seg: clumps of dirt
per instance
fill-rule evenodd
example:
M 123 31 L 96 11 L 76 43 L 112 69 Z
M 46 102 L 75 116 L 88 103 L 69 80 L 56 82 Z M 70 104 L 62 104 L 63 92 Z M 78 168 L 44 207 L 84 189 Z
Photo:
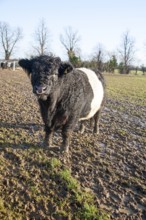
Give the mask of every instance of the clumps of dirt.
M 44 149 L 41 144 L 44 136 L 43 125 L 35 96 L 31 92 L 31 87 L 30 82 L 26 75 L 20 71 L 0 71 L 0 91 L 1 95 L 0 114 L 0 165 L 1 169 L 0 176 L 0 215 L 2 219 L 45 219 L 101 219 L 134 220 L 142 220 L 146 219 L 146 143 L 145 135 L 146 131 L 146 123 L 144 119 L 146 114 L 146 108 L 141 96 L 140 101 L 134 95 L 134 101 L 132 101 L 132 92 L 130 92 L 128 98 L 123 98 L 117 93 L 113 95 L 111 91 L 116 91 L 116 83 L 108 85 L 106 102 L 101 116 L 100 135 L 92 135 L 92 128 L 86 122 L 86 130 L 84 134 L 75 131 L 73 137 L 68 158 L 66 158 L 60 153 L 61 137 L 59 132 L 55 133 L 54 140 L 54 147 L 50 149 Z M 128 77 L 126 77 L 125 82 L 124 89 L 131 89 L 127 86 Z M 116 76 L 114 80 L 120 82 L 120 77 Z M 114 76 L 107 76 L 108 81 Z M 136 78 L 130 78 L 130 82 L 134 79 L 133 86 Z M 124 85 L 124 78 L 122 75 L 122 82 Z

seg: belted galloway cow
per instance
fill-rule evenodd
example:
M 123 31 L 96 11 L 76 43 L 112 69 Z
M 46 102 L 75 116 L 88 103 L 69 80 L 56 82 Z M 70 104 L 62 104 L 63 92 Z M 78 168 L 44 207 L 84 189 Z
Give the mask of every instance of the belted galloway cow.
M 50 55 L 51 56 L 43 55 L 45 56 L 40 56 L 29 59 L 21 59 L 18 64 L 27 72 L 31 79 L 33 90 L 37 97 L 40 108 L 41 115 L 45 126 L 45 139 L 44 143 L 48 146 L 52 146 L 53 132 L 60 128 L 61 128 L 63 141 L 62 146 L 62 150 L 68 153 L 69 149 L 70 141 L 72 133 L 76 125 L 80 121 L 87 120 L 94 117 L 95 121 L 94 132 L 98 131 L 99 114 L 101 110 L 104 98 L 104 81 L 103 77 L 100 72 L 95 73 L 95 72 L 89 69 L 85 68 L 74 68 L 70 63 L 66 62 L 62 62 L 60 58 Z

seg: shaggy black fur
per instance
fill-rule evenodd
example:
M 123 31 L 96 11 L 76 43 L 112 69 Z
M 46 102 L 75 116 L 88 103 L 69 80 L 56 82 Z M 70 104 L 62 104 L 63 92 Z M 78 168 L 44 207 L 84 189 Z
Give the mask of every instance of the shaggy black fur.
M 38 96 L 38 100 L 43 121 L 44 121 L 46 134 L 45 140 L 45 144 L 50 145 L 52 144 L 52 138 L 54 130 L 62 127 L 63 145 L 65 151 L 68 151 L 70 141 L 70 137 L 73 130 L 79 119 L 86 116 L 90 112 L 91 106 L 91 102 L 93 98 L 93 92 L 86 75 L 77 69 L 74 69 L 70 63 L 63 63 L 59 57 L 47 56 L 40 56 L 29 60 L 27 59 L 23 59 L 19 61 L 19 65 L 30 75 L 31 73 L 31 81 L 34 93 Z M 103 83 L 103 79 L 101 75 L 99 75 L 99 78 Z

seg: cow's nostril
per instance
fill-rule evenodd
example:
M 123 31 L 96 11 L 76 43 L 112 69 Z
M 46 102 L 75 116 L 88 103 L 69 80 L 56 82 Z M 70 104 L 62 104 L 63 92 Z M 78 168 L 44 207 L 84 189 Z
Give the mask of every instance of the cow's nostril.
M 46 91 L 47 87 L 45 85 L 43 88 L 42 86 L 42 91 Z

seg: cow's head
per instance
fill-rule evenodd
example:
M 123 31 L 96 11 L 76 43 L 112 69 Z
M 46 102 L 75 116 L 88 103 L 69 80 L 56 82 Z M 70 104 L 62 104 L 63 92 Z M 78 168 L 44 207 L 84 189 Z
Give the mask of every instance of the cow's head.
M 49 56 L 40 56 L 30 59 L 22 59 L 19 61 L 19 65 L 27 72 L 31 79 L 31 81 L 33 88 L 33 92 L 41 99 L 46 100 L 48 96 L 51 92 L 53 92 L 54 85 L 56 85 L 59 78 L 63 76 L 66 73 L 70 72 L 73 68 L 71 64 L 69 63 L 61 62 L 61 60 L 59 57 Z

